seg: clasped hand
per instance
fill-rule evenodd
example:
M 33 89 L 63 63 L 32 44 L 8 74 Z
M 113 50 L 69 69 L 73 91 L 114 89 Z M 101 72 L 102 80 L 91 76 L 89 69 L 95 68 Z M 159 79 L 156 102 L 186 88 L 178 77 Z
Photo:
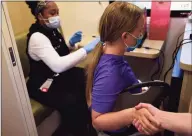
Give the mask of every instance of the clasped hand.
M 159 110 L 151 105 L 149 104 L 141 103 L 135 107 L 135 113 L 134 115 L 132 124 L 137 128 L 139 132 L 147 135 L 152 135 L 162 130 L 160 122 L 158 119 L 158 115 L 160 111 L 161 110 Z

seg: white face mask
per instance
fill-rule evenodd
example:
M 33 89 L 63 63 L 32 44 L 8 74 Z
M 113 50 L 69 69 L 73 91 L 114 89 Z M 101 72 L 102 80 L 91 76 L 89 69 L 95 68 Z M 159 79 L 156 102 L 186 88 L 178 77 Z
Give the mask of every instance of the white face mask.
M 49 23 L 46 23 L 46 26 L 50 28 L 55 28 L 55 29 L 60 27 L 60 17 L 59 16 L 56 16 L 48 18 Z
M 60 17 L 58 16 L 53 16 L 55 17 L 50 17 L 47 19 L 42 19 L 44 20 L 48 20 L 49 23 L 45 22 L 46 26 L 49 28 L 56 29 L 60 27 Z M 43 18 L 43 17 L 41 14 L 42 18 Z

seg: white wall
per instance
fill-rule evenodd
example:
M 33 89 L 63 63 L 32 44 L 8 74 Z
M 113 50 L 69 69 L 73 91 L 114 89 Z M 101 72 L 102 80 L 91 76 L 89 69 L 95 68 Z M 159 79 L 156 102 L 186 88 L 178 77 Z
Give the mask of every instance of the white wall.
M 109 3 L 110 2 L 57 2 L 58 8 L 59 6 L 62 27 L 64 35 L 66 40 L 75 32 L 79 30 L 83 31 L 84 36 L 89 35 L 93 35 L 98 34 L 98 26 L 99 20 L 103 12 Z

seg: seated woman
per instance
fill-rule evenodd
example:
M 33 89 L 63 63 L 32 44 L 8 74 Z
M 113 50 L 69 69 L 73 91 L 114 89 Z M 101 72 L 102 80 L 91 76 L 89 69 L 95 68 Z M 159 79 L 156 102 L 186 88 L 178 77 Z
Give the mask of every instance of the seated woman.
M 101 130 L 105 132 L 105 134 L 114 135 L 117 133 L 120 133 L 124 135 L 128 134 L 127 128 L 126 126 L 130 125 L 135 118 L 142 121 L 145 127 L 143 127 L 145 132 L 148 134 L 150 134 L 158 130 L 158 123 L 150 113 L 145 109 L 136 110 L 133 108 L 126 109 L 118 112 L 113 112 L 115 102 L 118 96 L 122 90 L 134 84 L 138 83 L 138 81 L 127 62 L 125 61 L 123 56 L 128 47 L 130 47 L 138 43 L 141 38 L 142 40 L 142 35 L 144 27 L 144 15 L 142 10 L 138 7 L 134 5 L 127 2 L 112 2 L 105 10 L 100 20 L 99 27 L 100 38 L 102 42 L 99 43 L 94 50 L 93 55 L 92 61 L 88 67 L 87 84 L 86 90 L 88 103 L 92 110 L 92 121 L 93 125 L 97 130 Z M 130 90 L 131 93 L 137 93 L 141 92 L 141 89 Z
M 89 116 L 90 117 L 87 105 L 85 95 L 85 84 L 86 78 L 84 73 L 84 69 L 74 67 L 83 60 L 84 60 L 87 55 L 95 46 L 100 40 L 98 38 L 81 48 L 71 54 L 70 49 L 74 49 L 76 43 L 81 41 L 82 37 L 82 32 L 77 32 L 72 36 L 67 44 L 62 34 L 59 32 L 60 24 L 59 10 L 57 4 L 53 1 L 48 0 L 44 1 L 26 1 L 26 3 L 29 7 L 36 20 L 35 24 L 32 24 L 29 30 L 27 37 L 27 47 L 26 52 L 29 59 L 30 68 L 29 79 L 27 83 L 28 92 L 30 97 L 43 104 L 54 109 L 58 110 L 61 116 L 61 123 L 57 130 L 54 132 L 53 136 L 63 135 L 84 136 L 90 136 L 89 131 L 87 126 L 91 128 Z

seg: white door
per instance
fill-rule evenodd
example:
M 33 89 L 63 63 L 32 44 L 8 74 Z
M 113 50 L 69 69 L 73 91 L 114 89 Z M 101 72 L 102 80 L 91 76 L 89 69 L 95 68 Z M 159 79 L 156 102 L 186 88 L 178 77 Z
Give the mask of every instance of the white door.
M 9 16 L 6 5 L 6 2 L 2 2 L 2 34 L 1 32 L 2 42 L 1 46 L 2 48 L 2 135 L 5 136 L 37 136 L 37 132 L 35 123 L 28 94 L 24 77 L 20 61 L 19 55 L 17 49 L 16 44 L 11 25 Z

